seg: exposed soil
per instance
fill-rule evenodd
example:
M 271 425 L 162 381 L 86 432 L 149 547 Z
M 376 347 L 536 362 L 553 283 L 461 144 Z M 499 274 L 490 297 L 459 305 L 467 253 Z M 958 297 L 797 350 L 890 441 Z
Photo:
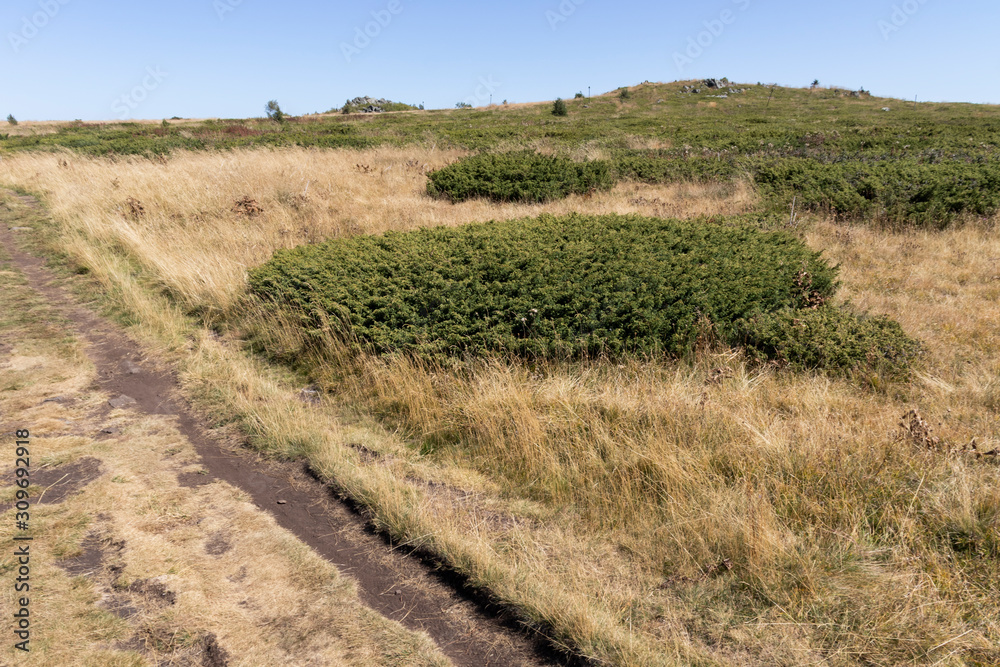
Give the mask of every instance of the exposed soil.
M 88 535 L 81 544 L 82 553 L 78 556 L 55 563 L 72 576 L 96 577 L 102 570 L 105 559 L 104 550 L 100 540 L 94 535 Z
M 271 513 L 280 524 L 358 582 L 362 602 L 411 629 L 426 631 L 455 664 L 479 667 L 489 665 L 580 664 L 554 649 L 545 639 L 520 625 L 513 616 L 464 584 L 461 578 L 427 559 L 395 547 L 371 529 L 370 524 L 350 505 L 338 499 L 327 485 L 312 477 L 302 464 L 259 461 L 248 452 L 227 450 L 212 436 L 180 396 L 178 380 L 172 370 L 147 355 L 114 324 L 76 303 L 38 258 L 19 249 L 10 230 L 0 224 L 0 241 L 30 285 L 73 325 L 78 336 L 87 343 L 87 353 L 97 369 L 99 387 L 117 400 L 122 409 L 175 417 L 180 432 L 197 448 L 203 472 L 179 474 L 179 481 L 186 486 L 200 486 L 220 479 L 247 492 L 257 506 Z M 48 474 L 67 478 L 45 492 L 44 502 L 55 502 L 97 477 L 101 470 L 84 460 L 52 468 Z M 63 562 L 64 569 L 82 574 L 103 568 L 104 556 L 99 540 L 85 542 L 83 555 Z M 203 665 L 225 665 L 228 658 L 212 636 L 202 639 Z M 156 589 L 158 582 L 142 581 L 132 593 L 169 603 L 170 591 Z M 218 535 L 206 546 L 211 555 L 223 554 L 230 547 L 224 535 Z M 33 198 L 17 196 L 26 206 L 40 206 Z M 33 483 L 42 484 L 42 472 L 33 474 Z M 160 641 L 156 636 L 144 637 L 146 645 Z
M 37 493 L 30 496 L 33 504 L 57 504 L 66 500 L 69 496 L 85 487 L 103 474 L 100 460 L 87 457 L 70 463 L 39 469 L 33 469 L 30 478 L 31 486 L 40 488 Z M 0 512 L 6 511 L 13 507 L 13 503 L 0 504 Z M 2 479 L 8 480 L 14 478 L 12 471 L 8 471 L 3 474 Z

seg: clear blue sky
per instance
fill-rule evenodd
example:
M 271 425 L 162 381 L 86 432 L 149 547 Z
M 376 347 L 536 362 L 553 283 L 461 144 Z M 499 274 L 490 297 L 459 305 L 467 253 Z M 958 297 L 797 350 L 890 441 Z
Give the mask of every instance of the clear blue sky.
M 444 0 L 364 0 L 352 3 L 311 0 L 4 0 L 0 12 L 0 118 L 11 112 L 20 120 L 85 119 L 260 116 L 268 99 L 277 99 L 287 113 L 298 114 L 337 108 L 349 97 L 368 95 L 444 109 L 463 99 L 486 105 L 491 88 L 496 103 L 548 100 L 592 88 L 594 93 L 643 82 L 726 76 L 735 81 L 805 86 L 817 78 L 824 84 L 871 90 L 874 94 L 912 99 L 1000 103 L 1000 37 L 1000 3 L 992 0 L 845 0 L 822 2 L 779 0 L 712 0 L 708 2 L 575 0 L 512 0 L 485 4 Z M 366 28 L 374 37 L 355 38 Z

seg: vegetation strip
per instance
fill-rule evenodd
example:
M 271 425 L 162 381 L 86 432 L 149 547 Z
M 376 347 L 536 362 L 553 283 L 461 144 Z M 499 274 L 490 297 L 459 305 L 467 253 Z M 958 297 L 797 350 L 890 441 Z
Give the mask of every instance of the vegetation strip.
M 250 291 L 262 300 L 291 308 L 309 336 L 331 329 L 346 341 L 354 339 L 378 353 L 409 352 L 431 359 L 500 353 L 526 357 L 573 358 L 640 354 L 690 355 L 700 336 L 715 336 L 729 344 L 745 344 L 764 358 L 779 359 L 804 367 L 843 372 L 865 367 L 904 375 L 920 348 L 894 323 L 854 316 L 822 305 L 834 295 L 836 271 L 791 235 L 701 219 L 683 221 L 624 216 L 596 217 L 573 215 L 480 224 L 338 240 L 281 251 L 268 263 L 250 272 Z
M 11 124 L 9 132 L 0 135 L 0 152 L 67 149 L 93 155 L 165 155 L 178 150 L 227 150 L 247 146 L 277 147 L 360 148 L 418 142 L 485 153 L 431 175 L 429 193 L 459 201 L 480 195 L 502 201 L 539 201 L 606 188 L 618 178 L 654 183 L 700 180 L 719 182 L 746 178 L 760 190 L 766 210 L 788 212 L 794 200 L 799 210 L 828 211 L 845 218 L 898 225 L 943 227 L 953 222 L 988 217 L 998 211 L 1000 117 L 994 107 L 976 107 L 972 121 L 968 105 L 945 104 L 900 105 L 898 100 L 876 99 L 866 92 L 819 88 L 799 90 L 717 82 L 710 88 L 691 83 L 645 84 L 588 99 L 559 100 L 566 114 L 553 115 L 551 105 L 497 106 L 487 110 L 415 111 L 408 105 L 362 97 L 347 102 L 342 110 L 295 118 L 189 121 L 175 118 L 158 124 L 73 122 L 53 129 Z M 563 157 L 541 156 L 522 151 L 526 144 Z M 600 159 L 567 160 L 583 148 Z M 376 107 L 406 113 L 352 113 Z

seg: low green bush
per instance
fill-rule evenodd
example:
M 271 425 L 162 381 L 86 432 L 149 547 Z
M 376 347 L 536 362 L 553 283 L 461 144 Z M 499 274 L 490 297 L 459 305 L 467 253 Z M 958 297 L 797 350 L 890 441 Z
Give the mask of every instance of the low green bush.
M 701 157 L 685 158 L 668 151 L 643 151 L 629 150 L 619 152 L 612 160 L 613 172 L 617 178 L 649 183 L 660 183 L 684 181 L 723 181 L 735 179 L 743 173 L 735 161 Z
M 801 209 L 827 211 L 849 218 L 893 224 L 920 226 L 943 227 L 962 215 L 990 216 L 1000 211 L 1000 163 L 955 161 L 929 163 L 912 160 L 886 160 L 874 162 L 855 160 L 827 163 L 797 158 L 788 158 L 760 164 L 754 170 L 754 180 L 761 194 L 770 206 L 785 208 L 795 199 Z
M 483 197 L 502 202 L 519 202 L 538 203 L 559 199 L 572 194 L 581 194 L 600 189 L 609 189 L 614 183 L 608 165 L 601 161 L 578 163 L 565 158 L 541 155 L 530 151 L 477 155 L 462 160 L 430 174 L 427 190 L 431 196 L 442 197 L 457 202 L 477 197 Z
M 845 310 L 826 305 L 813 309 L 783 309 L 769 313 L 759 313 L 736 324 L 739 331 L 737 338 L 745 347 L 760 356 L 785 362 L 798 369 L 807 368 L 839 373 L 868 372 L 893 377 L 906 376 L 912 364 L 922 353 L 922 346 L 904 332 L 898 323 L 885 317 L 859 316 Z
M 497 352 L 528 356 L 573 357 L 635 353 L 683 355 L 693 350 L 699 336 L 710 330 L 732 342 L 745 330 L 736 326 L 758 314 L 805 307 L 828 299 L 834 293 L 836 270 L 791 234 L 763 231 L 748 226 L 717 224 L 704 220 L 664 220 L 633 216 L 574 216 L 555 216 L 340 239 L 277 252 L 268 263 L 249 272 L 250 291 L 263 301 L 291 309 L 311 336 L 331 329 L 377 353 L 406 352 L 437 359 Z

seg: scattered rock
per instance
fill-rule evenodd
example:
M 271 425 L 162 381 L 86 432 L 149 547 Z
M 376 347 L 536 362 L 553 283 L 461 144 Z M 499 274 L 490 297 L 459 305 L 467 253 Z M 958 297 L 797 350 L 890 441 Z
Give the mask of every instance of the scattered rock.
M 347 443 L 347 446 L 359 452 L 362 462 L 369 463 L 377 459 L 381 456 L 378 452 L 370 449 L 359 443 Z
M 277 504 L 282 505 L 288 504 L 287 503 L 287 501 L 283 500 L 277 500 Z
M 231 210 L 238 215 L 253 218 L 263 213 L 263 209 L 257 201 L 253 197 L 245 196 L 237 200 Z
M 62 404 L 69 400 L 64 397 L 60 396 L 56 396 L 43 400 L 42 404 L 51 403 L 57 403 Z
M 121 208 L 124 217 L 132 220 L 137 221 L 144 217 L 146 213 L 144 205 L 138 200 L 132 197 L 128 197 L 123 204 Z
M 133 406 L 137 404 L 136 400 L 126 395 L 122 395 L 118 397 L 110 400 L 108 402 L 111 407 L 116 409 L 120 409 Z
M 705 572 L 705 577 L 714 577 L 726 572 L 733 570 L 733 564 L 731 560 L 727 558 L 725 558 L 717 564 L 713 564 L 708 567 Z
M 881 109 L 883 112 L 887 112 L 891 111 L 891 109 L 890 107 L 884 107 Z
M 135 375 L 141 373 L 141 368 L 130 360 L 125 360 L 124 365 L 125 369 L 128 374 Z
M 315 405 L 320 403 L 321 395 L 318 389 L 314 387 L 306 387 L 300 391 L 299 397 L 304 403 Z
M 12 231 L 18 232 L 19 231 L 30 231 L 34 228 L 28 227 L 20 226 L 17 226 L 13 227 L 9 227 L 9 230 Z
M 111 435 L 119 433 L 121 429 L 114 427 L 107 427 L 100 430 L 101 434 L 107 434 Z
M 348 101 L 348 107 L 357 108 L 362 113 L 383 113 L 385 107 L 389 105 L 392 101 L 382 98 L 376 99 L 366 96 L 362 97 L 357 97 L 352 100 Z
M 720 81 L 716 79 L 706 79 L 703 83 L 706 88 L 713 89 L 717 89 L 721 87 Z

